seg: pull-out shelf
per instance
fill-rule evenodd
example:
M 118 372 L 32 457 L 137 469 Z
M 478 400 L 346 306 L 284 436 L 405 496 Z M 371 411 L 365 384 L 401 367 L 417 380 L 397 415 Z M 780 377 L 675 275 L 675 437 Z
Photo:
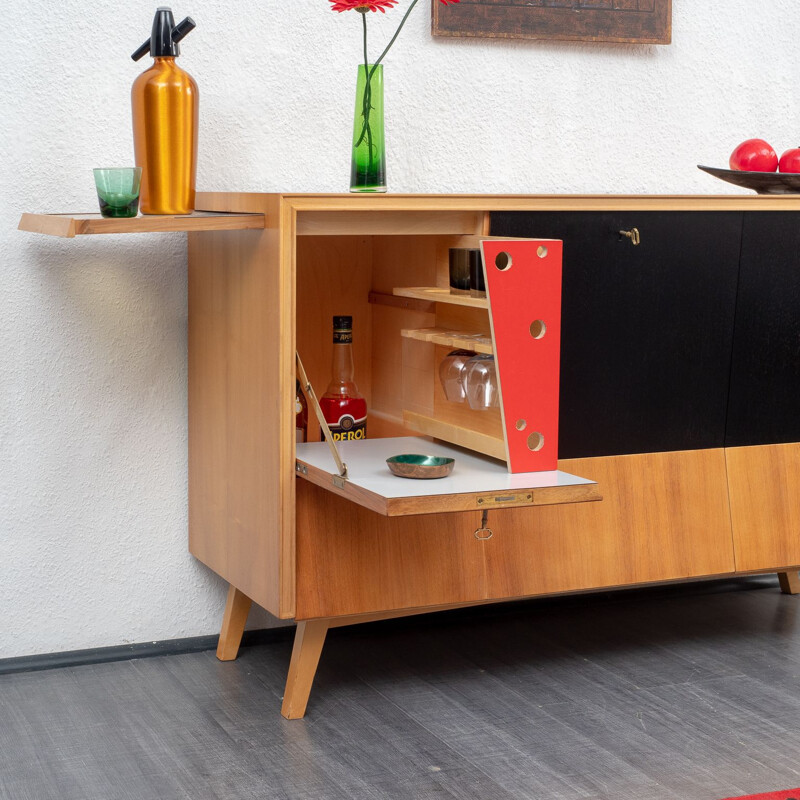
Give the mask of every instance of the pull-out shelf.
M 73 238 L 80 235 L 98 234 L 145 233 L 216 231 L 264 229 L 265 225 L 264 213 L 223 213 L 196 211 L 181 215 L 140 215 L 129 218 L 106 218 L 97 213 L 24 213 L 17 228 L 24 231 L 67 238 Z
M 384 516 L 395 516 L 582 502 L 602 500 L 597 484 L 590 480 L 560 471 L 548 471 L 510 474 L 502 462 L 453 446 L 418 437 L 401 437 L 336 443 L 347 468 L 347 479 L 341 479 L 327 444 L 323 442 L 298 444 L 296 451 L 296 475 Z M 455 458 L 455 468 L 448 477 L 430 480 L 419 480 L 396 477 L 389 470 L 385 460 L 392 456 L 412 453 Z

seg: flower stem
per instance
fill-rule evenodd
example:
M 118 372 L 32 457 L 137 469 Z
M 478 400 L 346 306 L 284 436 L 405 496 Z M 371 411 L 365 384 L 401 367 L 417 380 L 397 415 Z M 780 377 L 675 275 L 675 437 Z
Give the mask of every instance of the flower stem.
M 371 100 L 371 81 L 372 73 L 369 68 L 367 44 L 366 8 L 362 13 L 363 31 L 364 55 L 365 82 L 362 106 L 363 127 L 356 146 L 360 145 L 366 133 L 367 138 L 368 156 L 368 169 L 371 171 L 373 167 L 373 147 L 372 134 L 370 122 Z
M 412 0 L 395 33 L 379 57 L 374 63 L 370 71 L 367 61 L 366 38 L 366 9 L 362 13 L 364 28 L 364 49 L 365 69 L 367 72 L 365 89 L 364 106 L 366 112 L 364 116 L 364 124 L 356 146 L 360 145 L 366 134 L 371 139 L 371 131 L 369 125 L 368 101 L 371 100 L 371 79 L 377 67 L 388 52 L 397 38 L 415 5 L 417 4 L 418 0 Z M 370 161 L 371 159 L 371 147 L 370 149 Z
M 401 22 L 392 38 L 389 42 L 384 50 L 373 65 L 371 73 L 374 73 L 375 68 L 379 65 L 397 38 L 411 12 L 419 0 L 412 0 L 412 1 Z

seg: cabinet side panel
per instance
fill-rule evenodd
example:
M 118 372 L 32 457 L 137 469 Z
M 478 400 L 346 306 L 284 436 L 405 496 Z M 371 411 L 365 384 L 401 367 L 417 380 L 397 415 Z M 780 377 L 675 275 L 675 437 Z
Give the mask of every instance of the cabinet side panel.
M 488 595 L 494 598 L 534 595 L 673 580 L 710 575 L 731 573 L 735 570 L 728 508 L 724 450 L 706 450 L 559 461 L 559 469 L 596 479 L 604 499 L 600 502 L 542 507 L 532 511 L 517 509 L 489 513 L 489 526 L 495 534 L 486 544 Z
M 277 208 L 267 216 L 272 227 L 262 232 L 192 233 L 189 245 L 189 551 L 219 575 L 276 616 L 287 617 L 293 614 L 294 584 L 292 438 L 293 333 L 294 328 L 291 286 L 291 254 L 285 254 L 279 237 Z M 278 205 L 274 198 L 262 204 Z
M 737 571 L 743 572 L 800 565 L 800 443 L 731 448 L 726 450 Z
M 221 257 L 227 246 L 237 242 L 227 234 L 196 233 L 188 237 L 189 272 L 188 277 L 188 443 L 189 550 L 192 554 L 221 575 L 227 574 L 227 492 L 223 465 L 227 464 L 227 429 L 228 409 L 226 381 L 227 280 Z

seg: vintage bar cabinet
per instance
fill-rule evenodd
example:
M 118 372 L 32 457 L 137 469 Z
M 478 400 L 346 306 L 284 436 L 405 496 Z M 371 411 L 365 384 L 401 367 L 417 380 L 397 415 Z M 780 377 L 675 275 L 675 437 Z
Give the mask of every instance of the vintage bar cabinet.
M 298 624 L 283 705 L 285 717 L 302 717 L 329 627 L 516 598 L 722 576 L 777 572 L 783 592 L 797 593 L 800 561 L 800 423 L 794 410 L 800 386 L 800 224 L 800 197 L 385 195 L 204 193 L 191 217 L 104 220 L 87 216 L 25 214 L 20 229 L 63 236 L 160 230 L 188 231 L 189 275 L 189 551 L 231 584 L 217 654 L 222 660 L 235 659 L 251 602 Z M 506 456 L 501 414 L 466 410 L 443 401 L 436 376 L 437 363 L 458 341 L 452 330 L 491 335 L 486 305 L 447 303 L 447 248 L 476 245 L 490 235 L 564 241 L 559 468 L 569 475 L 538 483 L 528 475 L 515 485 L 497 460 Z M 342 481 L 321 443 L 296 446 L 294 438 L 295 351 L 300 353 L 312 385 L 321 393 L 330 375 L 330 321 L 333 314 L 353 315 L 356 379 L 369 404 L 368 464 L 411 446 L 401 437 L 424 436 L 462 448 L 480 462 L 467 490 L 396 493 L 359 480 L 359 442 L 342 448 L 353 477 Z

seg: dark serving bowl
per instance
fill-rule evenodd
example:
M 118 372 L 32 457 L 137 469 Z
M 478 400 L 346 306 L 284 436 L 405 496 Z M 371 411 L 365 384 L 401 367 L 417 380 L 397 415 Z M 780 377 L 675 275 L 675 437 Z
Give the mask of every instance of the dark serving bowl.
M 754 172 L 715 168 L 699 165 L 699 169 L 719 179 L 754 191 L 760 194 L 791 194 L 800 193 L 800 174 L 792 173 L 784 173 Z

